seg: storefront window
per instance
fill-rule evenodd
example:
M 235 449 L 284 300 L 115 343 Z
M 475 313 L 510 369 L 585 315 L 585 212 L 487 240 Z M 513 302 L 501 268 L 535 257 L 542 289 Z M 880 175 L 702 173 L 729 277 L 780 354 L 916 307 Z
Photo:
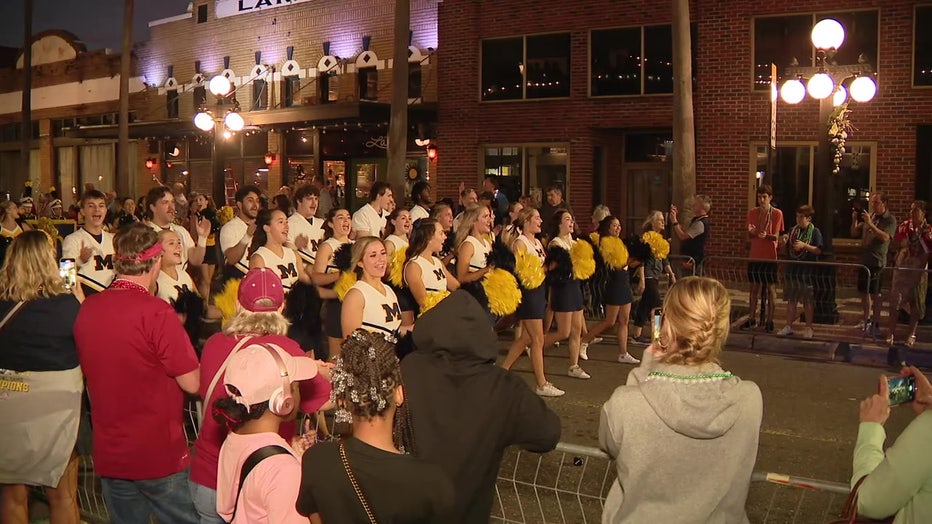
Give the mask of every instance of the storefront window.
M 568 198 L 567 160 L 568 144 L 557 144 L 549 145 L 532 144 L 528 145 L 515 145 L 487 146 L 483 148 L 484 156 L 484 167 L 483 176 L 492 176 L 497 177 L 500 189 L 505 193 L 510 202 L 515 202 L 524 194 L 530 195 L 539 205 L 547 188 L 553 185 L 559 186 L 564 192 L 564 196 Z
M 511 38 L 486 40 L 482 41 L 482 97 L 483 101 L 568 97 L 570 93 L 570 33 L 560 33 Z
M 917 86 L 932 86 L 932 30 L 932 5 L 921 5 L 915 7 L 913 58 L 913 83 Z
M 358 71 L 358 83 L 359 99 L 362 100 L 375 101 L 378 97 L 378 73 L 376 68 L 372 67 L 360 68 Z
M 672 30 L 670 25 L 649 26 L 595 30 L 590 33 L 590 97 L 673 93 L 672 52 Z M 696 53 L 696 26 L 692 24 L 690 33 L 692 54 L 692 67 L 695 87 Z

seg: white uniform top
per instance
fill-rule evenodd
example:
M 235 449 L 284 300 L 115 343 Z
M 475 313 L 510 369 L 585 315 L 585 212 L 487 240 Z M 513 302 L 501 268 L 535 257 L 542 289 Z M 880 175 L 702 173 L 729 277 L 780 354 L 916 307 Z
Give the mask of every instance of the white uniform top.
M 325 269 L 325 273 L 334 273 L 339 271 L 339 268 L 333 264 L 334 260 L 334 256 L 336 252 L 341 248 L 344 243 L 336 239 L 331 237 L 324 241 L 323 240 L 323 244 L 328 244 L 331 248 L 331 253 Z M 348 243 L 353 243 L 351 242 L 345 242 Z
M 528 253 L 535 254 L 540 260 L 542 265 L 544 263 L 546 256 L 545 252 L 541 243 L 538 239 L 534 238 L 533 243 L 524 235 L 520 235 L 517 240 L 523 243 Z
M 492 246 L 488 241 L 482 240 L 479 239 L 470 235 L 466 237 L 465 242 L 472 244 L 474 252 L 469 262 L 469 269 L 472 271 L 476 271 L 485 268 L 487 264 L 487 258 Z
M 567 251 L 571 251 L 572 247 L 576 242 L 576 240 L 572 239 L 568 242 L 560 237 L 556 237 L 550 241 L 549 246 L 556 246 L 561 248 Z
M 371 204 L 367 203 L 354 213 L 352 217 L 352 228 L 356 231 L 367 231 L 370 236 L 381 237 L 382 232 L 385 228 L 387 222 L 387 218 L 383 214 L 387 216 L 388 213 L 381 213 L 375 210 Z
M 179 279 L 174 279 L 164 271 L 160 271 L 157 280 L 157 291 L 156 296 L 169 303 L 173 300 L 177 300 L 180 294 L 186 291 L 197 292 L 197 288 L 189 274 L 178 266 L 176 270 Z
M 421 270 L 421 278 L 427 292 L 447 291 L 447 279 L 444 271 L 442 262 L 437 257 L 431 256 L 430 260 L 421 256 L 417 256 L 408 262 L 418 265 Z
M 95 237 L 82 227 L 64 238 L 62 242 L 62 258 L 69 258 L 74 259 L 78 270 L 78 282 L 96 291 L 102 291 L 110 284 L 114 277 L 114 271 L 113 260 L 115 253 L 113 245 L 113 234 L 106 231 L 102 232 L 101 242 L 96 241 Z M 82 262 L 80 256 L 82 246 L 91 248 L 93 252 L 87 262 Z
M 288 246 L 294 248 L 305 263 L 313 265 L 319 245 L 324 236 L 323 223 L 323 219 L 313 217 L 309 218 L 305 218 L 298 213 L 293 213 L 288 219 L 289 231 L 287 239 Z M 295 247 L 295 239 L 302 235 L 308 238 L 308 244 L 305 249 L 300 250 Z
M 221 250 L 225 256 L 227 250 L 237 245 L 246 235 L 248 229 L 248 225 L 240 217 L 236 216 L 221 227 L 220 233 L 220 242 Z M 248 245 L 240 260 L 233 264 L 235 268 L 245 274 L 249 271 L 248 254 Z M 251 242 L 251 236 L 248 241 Z
M 388 242 L 392 243 L 393 246 L 396 252 L 403 248 L 408 248 L 409 242 L 403 238 L 397 235 L 393 234 L 388 236 L 385 240 Z
M 428 210 L 424 207 L 418 204 L 411 209 L 410 212 L 412 223 L 419 219 L 424 219 L 429 218 L 430 215 Z
M 188 253 L 191 248 L 195 247 L 195 241 L 189 232 L 183 227 L 172 222 L 167 228 L 163 228 L 152 222 L 146 222 L 150 227 L 157 232 L 159 232 L 165 229 L 170 229 L 177 234 L 182 244 L 181 259 L 182 259 L 181 268 L 184 269 L 187 267 L 188 259 Z
M 351 287 L 361 292 L 364 298 L 363 321 L 362 328 L 369 331 L 391 333 L 397 330 L 401 325 L 401 311 L 396 295 L 390 286 L 384 285 L 385 296 L 366 282 L 359 280 Z
M 299 280 L 297 268 L 296 255 L 293 249 L 286 247 L 283 248 L 283 255 L 281 258 L 272 251 L 264 246 L 260 246 L 256 251 L 254 255 L 258 255 L 263 259 L 265 267 L 277 272 L 281 278 L 283 289 L 286 293 L 290 291 L 294 284 Z

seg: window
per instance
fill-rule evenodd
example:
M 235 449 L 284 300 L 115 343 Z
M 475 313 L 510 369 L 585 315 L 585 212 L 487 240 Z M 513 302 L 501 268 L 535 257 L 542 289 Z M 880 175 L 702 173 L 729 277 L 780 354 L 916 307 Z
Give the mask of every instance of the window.
M 168 90 L 167 93 L 166 100 L 167 118 L 173 119 L 174 118 L 179 118 L 180 95 L 178 90 Z
M 206 4 L 198 5 L 197 12 L 197 24 L 205 23 L 207 20 L 207 16 L 208 8 Z
M 916 6 L 914 22 L 913 73 L 914 78 L 913 82 L 915 86 L 932 86 L 932 30 L 932 5 Z
M 408 99 L 417 99 L 422 97 L 422 67 L 420 62 L 409 62 L 408 67 Z
M 358 86 L 359 100 L 375 101 L 378 97 L 378 73 L 376 68 L 372 67 L 368 67 L 358 69 Z
M 542 203 L 546 189 L 552 185 L 557 185 L 563 188 L 565 198 L 567 186 L 568 144 L 530 144 L 526 146 L 512 145 L 490 145 L 482 147 L 483 161 L 482 177 L 491 176 L 497 177 L 500 189 L 505 193 L 510 202 L 515 202 L 524 194 L 530 194 L 538 206 Z
M 482 101 L 570 97 L 570 33 L 559 33 L 482 41 L 481 96 Z
M 318 96 L 321 104 L 331 103 L 338 101 L 338 78 L 335 72 L 331 71 L 320 74 L 318 78 L 318 83 L 319 89 Z
M 754 20 L 754 90 L 768 90 L 771 79 L 770 64 L 775 63 L 778 69 L 778 83 L 784 81 L 784 71 L 796 61 L 800 66 L 808 67 L 814 65 L 816 52 L 811 42 L 811 29 L 820 19 L 833 18 L 839 21 L 845 28 L 845 41 L 833 58 L 838 65 L 853 65 L 858 63 L 861 56 L 877 71 L 878 33 L 878 12 L 874 10 L 848 12 L 831 12 L 772 17 L 759 17 Z
M 206 106 L 207 102 L 207 91 L 205 85 L 201 85 L 193 88 L 193 104 L 195 109 L 202 108 Z
M 770 180 L 774 193 L 775 205 L 783 210 L 785 216 L 792 216 L 798 206 L 813 203 L 812 193 L 817 159 L 817 147 L 815 143 L 799 143 L 778 146 L 775 152 L 775 170 Z M 871 188 L 875 186 L 876 178 L 876 145 L 869 143 L 849 142 L 840 164 L 841 169 L 836 186 L 839 192 L 835 200 L 839 206 L 834 230 L 836 238 L 847 238 L 850 229 L 851 213 L 840 211 L 850 209 L 856 202 L 866 209 Z M 767 171 L 767 145 L 752 146 L 755 158 L 751 178 L 757 185 Z M 817 215 L 825 210 L 815 209 Z
M 252 82 L 251 105 L 251 110 L 263 110 L 268 108 L 267 95 L 267 81 L 263 79 L 257 79 Z
M 300 104 L 300 98 L 296 98 L 300 96 L 300 78 L 296 75 L 284 77 L 283 86 L 284 91 L 283 102 L 284 107 L 293 107 Z
M 651 26 L 597 30 L 590 32 L 590 97 L 673 93 L 673 58 L 672 27 L 668 25 Z M 695 79 L 696 62 L 696 26 L 692 24 L 690 33 L 691 39 L 692 71 Z

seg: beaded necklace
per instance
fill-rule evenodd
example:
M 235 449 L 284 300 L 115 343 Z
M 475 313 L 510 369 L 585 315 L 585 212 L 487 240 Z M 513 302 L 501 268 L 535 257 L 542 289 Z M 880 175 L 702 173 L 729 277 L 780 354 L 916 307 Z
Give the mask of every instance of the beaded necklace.
M 664 380 L 687 382 L 709 382 L 728 379 L 733 377 L 733 373 L 725 371 L 718 373 L 686 375 L 681 375 L 658 371 L 653 371 L 648 374 L 648 381 L 652 378 Z

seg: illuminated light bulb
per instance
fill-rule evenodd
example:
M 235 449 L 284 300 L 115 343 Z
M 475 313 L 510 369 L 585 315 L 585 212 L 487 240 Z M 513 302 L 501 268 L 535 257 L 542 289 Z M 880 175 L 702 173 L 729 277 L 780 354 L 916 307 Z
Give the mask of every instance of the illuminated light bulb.
M 832 94 L 835 86 L 834 81 L 830 75 L 826 73 L 817 73 L 810 78 L 808 82 L 807 89 L 809 95 L 816 99 L 821 100 L 826 98 Z
M 194 120 L 195 126 L 199 129 L 203 131 L 210 131 L 214 126 L 214 122 L 213 118 L 211 114 L 206 112 L 201 112 L 196 115 Z
M 843 104 L 847 101 L 848 97 L 848 93 L 844 86 L 839 85 L 833 96 L 833 106 L 837 107 Z
M 212 78 L 209 83 L 209 91 L 216 96 L 221 97 L 225 96 L 232 90 L 232 85 L 226 77 L 218 75 Z
M 852 99 L 858 102 L 868 102 L 873 99 L 877 91 L 877 86 L 871 78 L 866 76 L 862 76 L 854 79 L 849 88 L 849 93 Z
M 845 32 L 843 26 L 837 20 L 829 18 L 830 19 L 823 19 L 814 26 L 811 32 L 811 41 L 816 48 L 825 50 L 830 49 L 838 49 L 844 41 L 845 37 Z
M 240 131 L 244 128 L 245 124 L 243 117 L 239 113 L 235 112 L 231 112 L 226 115 L 224 120 L 226 127 L 230 130 L 235 132 Z
M 785 81 L 780 90 L 780 95 L 784 102 L 790 104 L 796 104 L 802 101 L 805 96 L 806 88 L 800 80 L 795 79 Z

